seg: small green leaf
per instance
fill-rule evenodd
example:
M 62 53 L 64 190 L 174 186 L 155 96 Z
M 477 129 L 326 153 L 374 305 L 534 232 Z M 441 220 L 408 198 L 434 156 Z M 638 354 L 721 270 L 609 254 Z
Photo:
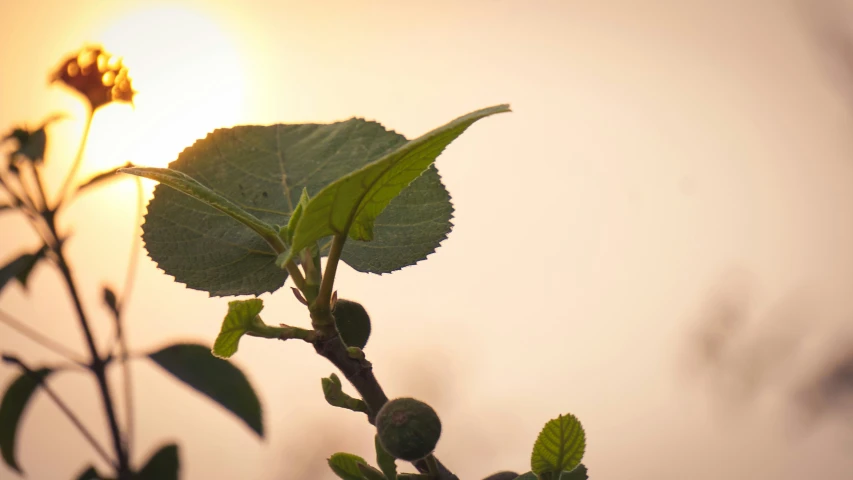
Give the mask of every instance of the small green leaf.
M 539 475 L 546 473 L 554 473 L 573 470 L 580 462 L 583 456 L 585 448 L 585 435 L 581 423 L 573 414 L 565 414 L 548 422 L 540 433 L 534 445 L 531 461 L 532 471 Z
M 375 435 L 375 447 L 377 463 L 380 469 L 388 480 L 397 480 L 397 474 L 396 459 L 383 448 L 379 439 L 378 435 Z
M 259 436 L 263 437 L 262 411 L 258 397 L 248 380 L 241 370 L 228 361 L 217 358 L 212 355 L 209 347 L 195 344 L 175 344 L 149 354 L 149 358 L 175 377 L 209 398 L 237 416 Z
M 218 210 L 251 229 L 269 244 L 273 252 L 280 253 L 284 250 L 284 246 L 278 235 L 278 231 L 273 226 L 262 221 L 239 206 L 213 190 L 203 185 L 188 175 L 180 171 L 163 168 L 132 167 L 120 169 L 120 172 L 144 177 L 157 181 L 175 189 Z
M 509 105 L 500 105 L 477 111 L 459 118 L 408 143 L 378 160 L 328 185 L 309 201 L 295 230 L 289 252 L 291 258 L 320 239 L 336 234 L 347 235 L 354 240 L 371 241 L 374 236 L 374 222 L 391 201 L 430 166 L 449 144 L 477 120 L 495 114 L 509 111 Z
M 365 480 L 386 480 L 385 476 L 378 470 L 371 466 L 360 462 L 357 466 L 360 472 Z
M 577 467 L 570 471 L 564 471 L 562 472 L 559 480 L 588 480 L 588 476 L 587 469 L 584 464 L 579 464 Z
M 301 217 L 305 207 L 306 207 L 310 199 L 306 188 L 303 188 L 298 204 L 293 211 L 286 227 L 286 240 L 288 245 L 292 242 L 293 234 L 297 224 Z M 277 266 L 282 267 L 283 263 Z
M 17 279 L 25 289 L 27 286 L 27 281 L 31 272 L 39 261 L 45 257 L 47 247 L 43 247 L 35 253 L 22 254 L 0 269 L 0 291 L 13 279 Z
M 121 169 L 133 167 L 132 162 L 127 162 L 126 164 L 98 174 L 92 177 L 79 186 L 75 192 L 75 195 L 83 193 L 92 188 L 111 181 L 119 180 L 126 177 L 118 174 Z
M 359 469 L 358 464 L 368 465 L 363 458 L 353 454 L 339 452 L 332 455 L 328 460 L 328 464 L 336 475 L 343 480 L 365 480 L 363 475 Z
M 256 298 L 251 299 L 231 301 L 228 305 L 228 312 L 223 320 L 220 332 L 215 341 L 212 351 L 213 355 L 220 358 L 229 358 L 237 351 L 239 342 L 243 335 L 250 330 L 258 315 L 263 310 L 263 300 Z
M 178 447 L 176 444 L 169 444 L 162 447 L 155 453 L 150 458 L 139 472 L 137 478 L 140 480 L 179 480 L 180 465 Z
M 90 466 L 84 471 L 79 474 L 76 478 L 76 480 L 104 480 L 102 476 L 98 473 L 94 467 Z
M 12 469 L 20 474 L 24 474 L 16 460 L 16 442 L 19 423 L 32 396 L 47 376 L 51 374 L 52 370 L 45 368 L 34 371 L 32 374 L 21 373 L 10 385 L 6 391 L 0 404 L 0 452 L 6 464 Z
M 332 373 L 329 378 L 322 378 L 321 383 L 325 399 L 330 405 L 358 412 L 368 413 L 368 408 L 363 400 L 351 397 L 342 390 L 342 383 L 336 374 Z

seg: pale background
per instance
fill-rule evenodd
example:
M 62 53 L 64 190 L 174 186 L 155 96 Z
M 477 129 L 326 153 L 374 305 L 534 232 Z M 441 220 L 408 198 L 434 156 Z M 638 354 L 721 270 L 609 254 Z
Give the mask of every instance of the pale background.
M 480 121 L 437 160 L 456 207 L 453 233 L 427 262 L 387 276 L 363 275 L 344 267 L 337 280 L 340 294 L 366 304 L 376 331 L 366 350 L 390 396 L 418 396 L 438 409 L 445 428 L 436 453 L 463 479 L 478 479 L 500 469 L 528 470 L 530 447 L 545 421 L 567 411 L 580 416 L 589 438 L 585 460 L 593 479 L 853 479 L 853 388 L 841 378 L 836 395 L 825 399 L 811 389 L 853 345 L 853 125 L 843 59 L 827 48 L 824 26 L 841 29 L 851 14 L 818 12 L 818 0 L 314 1 L 66 2 L 1 0 L 0 21 L 0 129 L 36 124 L 57 110 L 73 117 L 50 128 L 49 188 L 56 189 L 76 147 L 84 113 L 79 99 L 45 79 L 65 55 L 92 41 L 125 58 L 138 95 L 135 108 L 112 105 L 96 115 L 81 177 L 126 162 L 162 166 L 213 128 L 249 123 L 328 122 L 363 115 L 413 138 L 470 110 L 510 102 L 514 112 Z M 262 399 L 268 436 L 262 443 L 230 415 L 141 360 L 134 364 L 137 413 L 136 463 L 168 439 L 180 441 L 184 479 L 332 479 L 324 458 L 339 450 L 372 457 L 372 430 L 361 416 L 327 406 L 318 381 L 334 369 L 307 346 L 246 338 L 234 361 L 248 372 Z M 102 346 L 112 332 L 109 319 L 99 301 L 101 283 L 121 285 L 133 232 L 134 184 L 126 180 L 87 196 L 70 209 L 62 224 L 75 231 L 69 250 Z M 144 256 L 128 317 L 131 346 L 142 351 L 184 338 L 212 343 L 229 299 L 211 299 L 172 281 Z M 18 456 L 29 479 L 69 479 L 97 457 L 44 395 L 38 395 L 24 418 Z M 28 294 L 16 284 L 4 289 L 0 307 L 84 354 L 84 344 L 56 271 L 44 265 L 35 271 Z M 107 445 L 107 430 L 93 381 L 69 372 L 50 380 Z M 0 261 L 37 244 L 22 218 L 0 217 Z M 39 365 L 60 359 L 0 323 L 0 349 Z M 306 313 L 287 290 L 264 296 L 267 318 L 307 326 Z M 0 384 L 7 385 L 17 371 L 0 365 Z M 1 465 L 2 480 L 19 478 Z M 718 337 L 716 328 L 726 326 L 735 333 Z

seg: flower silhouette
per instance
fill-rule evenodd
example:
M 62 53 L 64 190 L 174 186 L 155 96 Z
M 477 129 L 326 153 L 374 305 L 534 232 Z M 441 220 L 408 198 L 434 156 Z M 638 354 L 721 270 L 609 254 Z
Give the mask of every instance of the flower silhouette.
M 134 92 L 131 86 L 131 80 L 128 75 L 127 68 L 123 66 L 121 58 L 115 57 L 106 52 L 99 46 L 87 46 L 65 60 L 51 77 L 52 82 L 60 81 L 83 95 L 88 101 L 93 111 L 99 107 L 114 102 L 127 102 L 132 103 Z

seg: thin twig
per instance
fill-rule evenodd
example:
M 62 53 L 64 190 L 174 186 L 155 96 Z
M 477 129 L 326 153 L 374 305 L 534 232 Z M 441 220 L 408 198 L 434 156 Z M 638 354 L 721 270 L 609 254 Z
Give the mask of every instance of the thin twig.
M 41 210 L 45 212 L 50 211 L 50 207 L 46 196 L 43 182 L 39 171 L 37 166 L 34 161 L 29 162 L 35 182 L 36 186 L 36 192 L 37 192 Z
M 117 335 L 119 347 L 119 359 L 122 369 L 126 411 L 125 428 L 125 446 L 128 457 L 131 457 L 131 446 L 134 435 L 134 410 L 132 380 L 128 359 L 128 347 L 124 327 L 124 316 L 125 308 L 128 303 L 132 290 L 138 263 L 139 252 L 141 245 L 141 237 L 138 233 L 144 207 L 144 199 L 141 178 L 135 177 L 137 196 L 136 214 L 128 267 L 121 295 L 118 302 L 115 322 L 116 320 Z
M 28 326 L 23 322 L 15 318 L 11 315 L 1 310 L 0 311 L 0 323 L 4 323 L 24 336 L 47 349 L 79 365 L 85 365 L 84 361 L 78 358 L 77 354 L 61 344 L 51 339 Z
M 21 370 L 40 386 L 48 396 L 66 416 L 99 455 L 109 464 L 117 467 L 115 460 L 111 458 L 104 448 L 100 445 L 92 434 L 68 406 L 47 384 L 44 378 L 40 376 L 34 371 L 27 366 L 18 358 L 4 355 L 2 359 L 8 363 L 16 364 Z

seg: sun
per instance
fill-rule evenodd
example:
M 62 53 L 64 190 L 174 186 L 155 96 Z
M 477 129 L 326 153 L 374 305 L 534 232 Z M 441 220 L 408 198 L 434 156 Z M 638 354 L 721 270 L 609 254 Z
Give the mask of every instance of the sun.
M 246 69 L 237 45 L 221 26 L 203 14 L 186 8 L 159 5 L 133 11 L 115 21 L 97 37 L 108 52 L 123 58 L 136 93 L 133 108 L 125 104 L 111 105 L 99 110 L 95 116 L 84 165 L 88 171 L 104 170 L 130 161 L 137 165 L 162 167 L 174 160 L 183 149 L 216 128 L 232 126 L 241 122 L 246 91 Z

